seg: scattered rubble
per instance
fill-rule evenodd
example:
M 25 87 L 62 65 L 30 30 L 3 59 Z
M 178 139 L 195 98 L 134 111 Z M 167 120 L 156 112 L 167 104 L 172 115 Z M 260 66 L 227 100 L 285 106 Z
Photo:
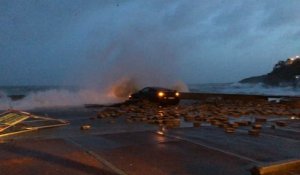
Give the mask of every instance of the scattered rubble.
M 260 130 L 258 129 L 250 129 L 248 132 L 249 135 L 255 136 L 259 136 L 260 132 Z
M 190 123 L 194 127 L 199 127 L 202 125 L 208 125 L 223 128 L 225 133 L 233 133 L 240 127 L 244 127 L 249 128 L 249 135 L 259 135 L 261 129 L 267 124 L 270 117 L 290 118 L 296 115 L 298 118 L 300 114 L 288 105 L 277 103 L 273 103 L 265 101 L 249 102 L 235 100 L 223 100 L 225 101 L 205 102 L 198 101 L 191 103 L 182 104 L 174 106 L 161 106 L 145 101 L 135 104 L 128 104 L 120 105 L 120 107 L 105 107 L 97 114 L 97 118 L 101 119 L 108 118 L 113 121 L 118 117 L 124 117 L 126 122 L 142 122 L 150 124 L 153 124 L 167 128 L 176 128 L 181 127 L 183 123 Z M 281 121 L 276 121 L 276 126 L 286 126 L 286 123 Z
M 87 124 L 83 125 L 79 128 L 82 130 L 87 130 L 91 129 L 91 125 Z
M 276 121 L 276 125 L 279 126 L 283 127 L 287 126 L 287 123 L 283 121 Z

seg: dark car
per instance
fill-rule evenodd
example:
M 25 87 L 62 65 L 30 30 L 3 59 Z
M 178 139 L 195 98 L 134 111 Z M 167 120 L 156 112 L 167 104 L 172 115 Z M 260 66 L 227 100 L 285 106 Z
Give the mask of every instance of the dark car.
M 141 90 L 137 92 L 130 95 L 129 98 L 131 100 L 147 100 L 153 102 L 155 102 L 161 104 L 178 104 L 180 100 L 179 95 L 180 97 L 180 93 L 178 91 L 164 88 L 158 87 L 146 87 Z

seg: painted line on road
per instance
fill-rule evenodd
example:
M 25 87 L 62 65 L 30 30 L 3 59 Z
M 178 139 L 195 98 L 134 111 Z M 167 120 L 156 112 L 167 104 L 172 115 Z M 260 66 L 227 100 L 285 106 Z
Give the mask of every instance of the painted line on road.
M 245 160 L 258 164 L 259 164 L 263 163 L 258 161 L 245 156 L 230 152 L 222 150 L 222 149 L 217 148 L 201 143 L 196 142 L 191 139 L 183 138 L 182 137 L 170 134 L 166 134 L 165 132 L 165 136 L 169 137 L 174 138 L 185 141 L 192 143 L 196 145 L 202 146 L 212 150 L 220 152 L 231 156 L 239 158 Z
M 70 138 L 64 138 L 68 141 L 72 143 L 83 150 L 90 155 L 105 165 L 110 168 L 116 173 L 120 175 L 128 175 L 125 172 L 118 168 L 114 165 L 99 155 L 92 151 L 85 148 L 84 146 L 73 140 L 69 137 Z

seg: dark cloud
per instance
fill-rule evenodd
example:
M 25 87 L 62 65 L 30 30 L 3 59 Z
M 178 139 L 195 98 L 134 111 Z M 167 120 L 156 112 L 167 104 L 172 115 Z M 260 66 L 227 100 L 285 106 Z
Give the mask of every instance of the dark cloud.
M 247 76 L 260 74 L 268 72 L 276 61 L 298 53 L 300 48 L 299 37 L 300 23 L 298 9 L 300 2 L 296 0 L 278 1 L 243 1 L 235 0 L 229 1 L 221 0 L 213 1 L 205 0 L 201 1 L 171 0 L 162 1 L 158 0 L 148 1 L 130 0 L 132 1 L 110 0 L 99 1 L 95 0 L 26 0 L 1 0 L 0 5 L 0 58 L 2 62 L 0 66 L 0 84 L 73 84 L 105 84 L 123 77 L 131 77 L 138 80 L 143 84 L 171 82 L 180 79 L 189 82 L 221 82 L 236 81 Z
M 290 0 L 284 1 L 276 0 L 274 1 L 267 1 L 264 3 L 265 11 L 265 19 L 262 24 L 263 27 L 270 28 L 274 28 L 292 26 L 298 26 L 299 28 L 300 22 L 299 20 L 298 20 L 300 16 L 299 11 L 299 1 L 295 0 Z

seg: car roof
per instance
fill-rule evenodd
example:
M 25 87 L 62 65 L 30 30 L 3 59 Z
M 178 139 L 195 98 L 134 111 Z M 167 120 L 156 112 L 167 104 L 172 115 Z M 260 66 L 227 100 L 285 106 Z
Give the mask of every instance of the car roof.
M 176 91 L 174 90 L 161 87 L 146 87 L 142 89 L 148 88 L 158 90 L 171 91 Z

